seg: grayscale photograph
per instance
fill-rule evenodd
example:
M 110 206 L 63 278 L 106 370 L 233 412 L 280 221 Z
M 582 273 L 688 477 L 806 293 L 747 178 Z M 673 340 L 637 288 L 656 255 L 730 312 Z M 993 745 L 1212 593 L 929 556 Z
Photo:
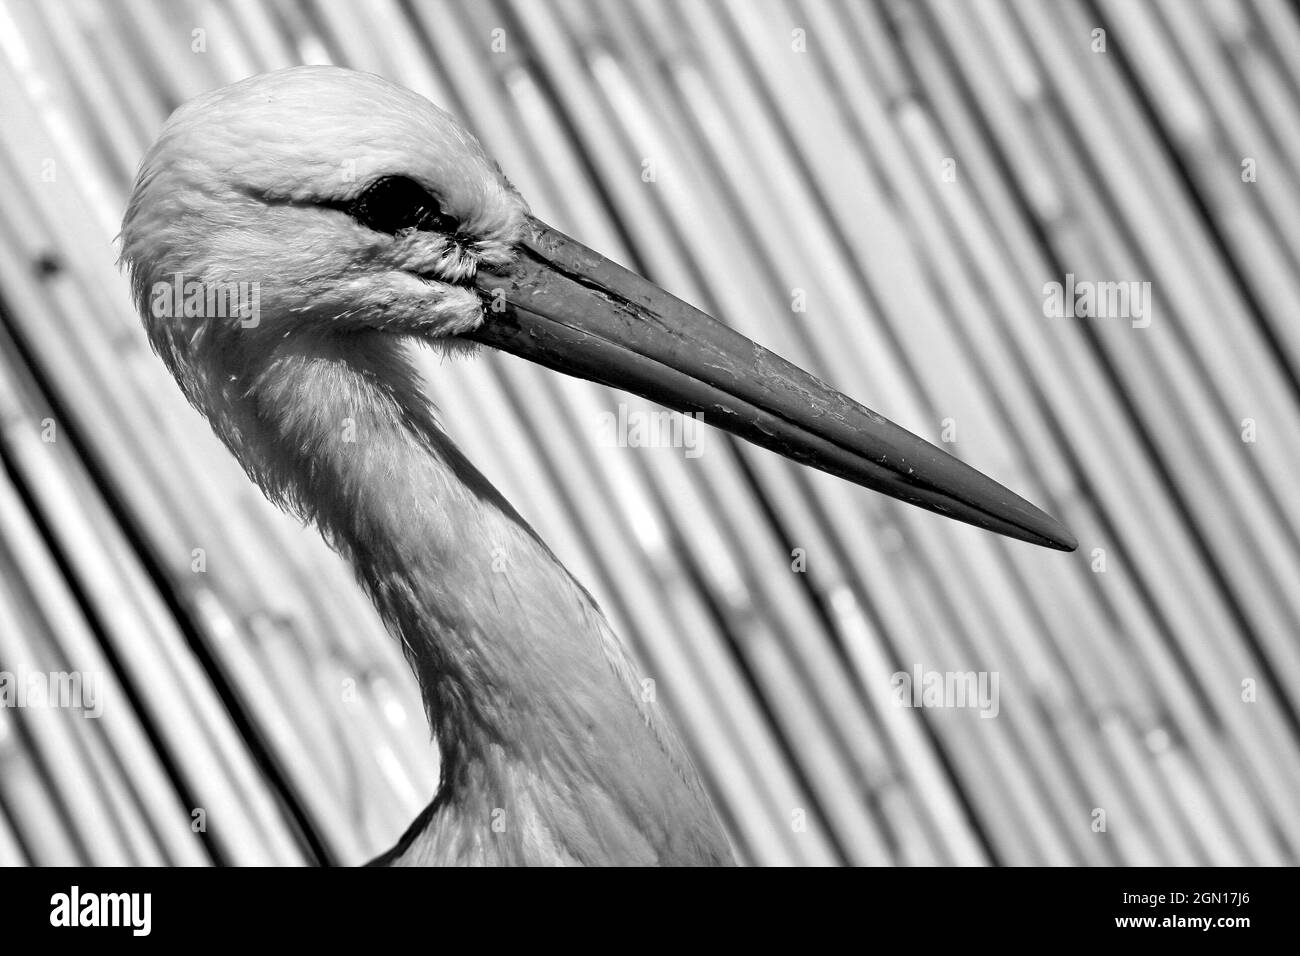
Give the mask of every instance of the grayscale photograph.
M 368 871 L 308 882 L 289 868 L 596 867 L 898 868 L 835 882 L 905 922 L 936 919 L 923 887 L 986 914 L 1017 893 L 1112 939 L 1165 927 L 1235 945 L 1249 939 L 1260 876 L 1300 862 L 1300 5 L 1285 0 L 0 0 L 0 865 L 32 903 L 0 902 L 0 926 L 193 941 L 203 919 L 173 901 L 202 889 L 213 912 L 267 893 L 323 912 L 431 885 Z M 1030 902 L 990 926 L 1028 933 Z

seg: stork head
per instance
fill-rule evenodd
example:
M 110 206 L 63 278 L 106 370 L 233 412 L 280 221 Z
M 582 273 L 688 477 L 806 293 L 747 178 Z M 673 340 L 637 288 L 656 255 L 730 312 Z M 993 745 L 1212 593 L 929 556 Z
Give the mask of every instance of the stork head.
M 151 343 L 169 366 L 188 397 L 214 420 L 239 403 L 268 354 L 320 346 L 346 356 L 351 345 L 416 338 L 441 345 L 488 344 L 566 373 L 625 389 L 706 420 L 788 457 L 948 516 L 1033 543 L 1070 551 L 1075 541 L 1059 523 L 997 483 L 869 410 L 713 319 L 540 222 L 475 138 L 447 114 L 416 94 L 373 75 L 315 65 L 260 75 L 198 97 L 176 110 L 142 163 L 122 228 L 122 253 Z
M 131 265 L 137 299 L 152 342 L 164 357 L 181 365 L 229 361 L 238 373 L 245 352 L 287 335 L 338 335 L 369 328 L 441 338 L 472 329 L 481 319 L 481 302 L 472 282 L 480 265 L 496 266 L 508 261 L 528 219 L 527 206 L 472 135 L 428 100 L 373 75 L 325 66 L 308 66 L 259 75 L 197 97 L 176 110 L 143 160 L 122 229 L 123 259 Z M 258 316 L 174 315 L 149 300 L 179 276 L 205 293 L 226 283 L 258 282 Z

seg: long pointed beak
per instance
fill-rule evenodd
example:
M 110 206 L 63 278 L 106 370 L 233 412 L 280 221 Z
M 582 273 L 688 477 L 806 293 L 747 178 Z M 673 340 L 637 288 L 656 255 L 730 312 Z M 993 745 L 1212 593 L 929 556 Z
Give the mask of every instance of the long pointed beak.
M 1072 534 L 1055 519 L 976 470 L 856 402 L 726 326 L 534 218 L 515 262 L 500 272 L 481 271 L 476 281 L 485 305 L 483 325 L 463 337 L 509 352 L 557 371 L 628 391 L 683 413 L 701 413 L 705 421 L 779 454 L 931 511 L 1023 541 L 1070 552 L 1078 546 Z

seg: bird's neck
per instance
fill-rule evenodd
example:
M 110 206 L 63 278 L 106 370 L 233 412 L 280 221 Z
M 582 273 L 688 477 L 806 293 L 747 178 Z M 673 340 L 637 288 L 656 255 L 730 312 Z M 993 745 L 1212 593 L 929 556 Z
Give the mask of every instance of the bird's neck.
M 500 592 L 508 588 L 512 566 L 538 560 L 535 540 L 504 499 L 469 465 L 439 427 L 406 355 L 387 336 L 359 334 L 280 351 L 270 360 L 254 387 L 267 450 L 256 457 L 276 464 L 258 479 L 271 494 L 316 524 L 329 543 L 347 557 L 390 629 L 399 637 L 418 679 L 443 751 L 444 763 L 454 765 L 461 751 L 487 745 L 481 737 L 509 734 L 508 714 L 484 709 L 489 693 L 507 696 L 521 677 L 486 644 L 491 637 L 481 629 L 500 611 Z
M 489 483 L 464 459 L 437 426 L 405 356 L 383 338 L 358 337 L 273 357 L 249 394 L 257 401 L 265 468 L 254 475 L 273 498 L 297 506 L 350 561 L 391 631 L 400 639 L 421 686 L 442 759 L 442 783 L 429 820 L 417 822 L 408 851 L 433 862 L 464 860 L 534 862 L 646 862 L 663 858 L 672 839 L 662 830 L 670 814 L 686 814 L 689 851 L 722 858 L 727 848 L 688 760 L 593 602 Z M 593 820 L 609 822 L 609 834 L 589 833 Z M 650 819 L 617 829 L 613 823 L 640 816 Z

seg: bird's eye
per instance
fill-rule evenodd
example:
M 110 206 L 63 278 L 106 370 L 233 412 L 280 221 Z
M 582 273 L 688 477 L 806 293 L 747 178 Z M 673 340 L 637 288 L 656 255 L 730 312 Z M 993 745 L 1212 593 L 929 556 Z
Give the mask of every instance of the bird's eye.
M 455 218 L 443 212 L 438 201 L 416 182 L 403 176 L 385 176 L 372 183 L 359 197 L 346 207 L 346 211 L 366 228 L 392 235 L 405 230 L 437 231 L 450 235 L 455 233 L 459 225 Z

